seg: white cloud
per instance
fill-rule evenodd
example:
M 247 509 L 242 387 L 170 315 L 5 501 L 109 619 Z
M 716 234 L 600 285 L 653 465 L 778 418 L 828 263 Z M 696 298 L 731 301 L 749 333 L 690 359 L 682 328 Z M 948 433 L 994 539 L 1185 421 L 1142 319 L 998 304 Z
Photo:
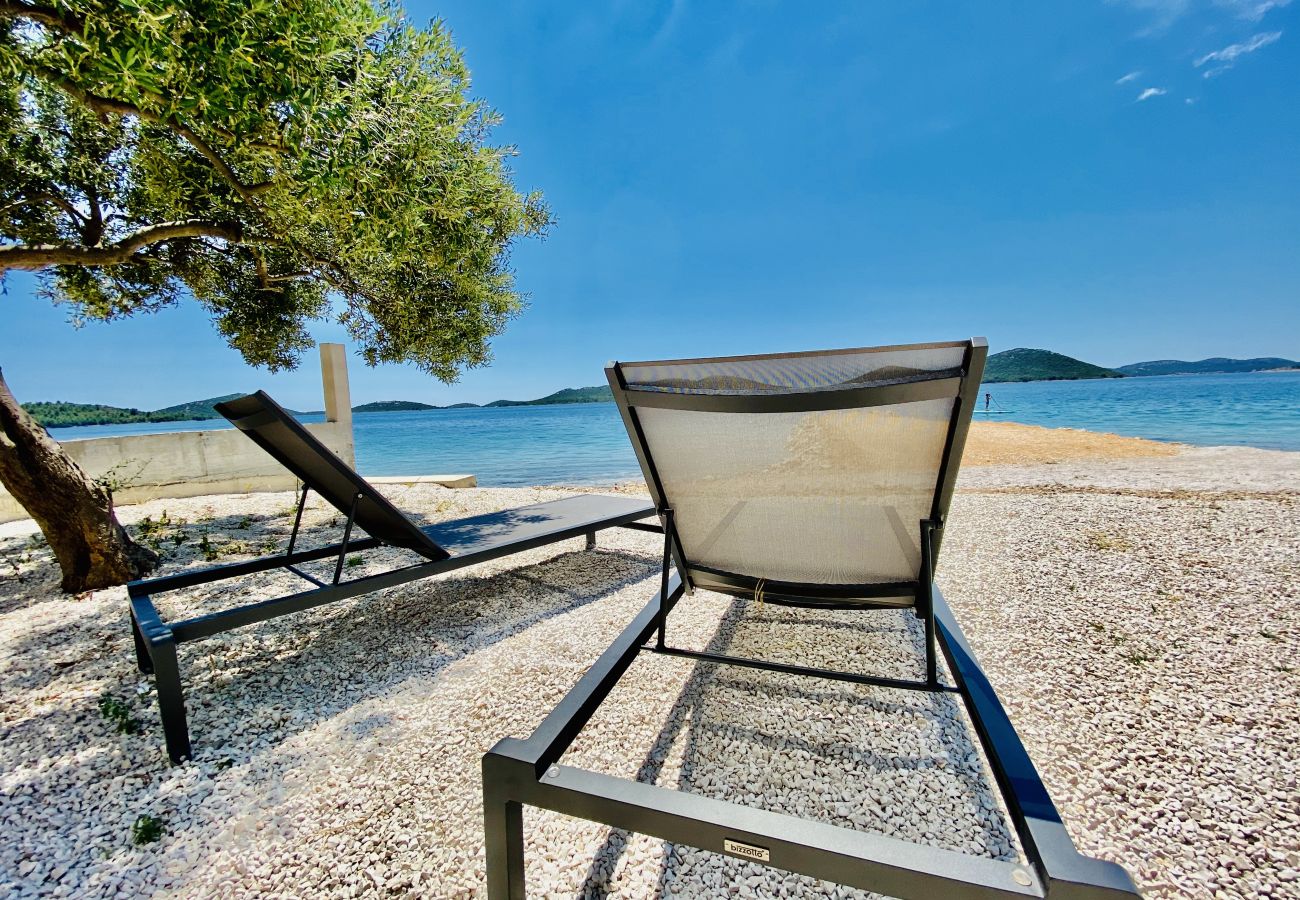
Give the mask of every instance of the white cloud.
M 1281 31 L 1258 33 L 1245 42 L 1232 44 L 1219 50 L 1208 53 L 1194 61 L 1194 66 L 1199 68 L 1211 62 L 1219 64 L 1204 73 L 1204 77 L 1209 78 L 1231 67 L 1239 57 L 1254 52 L 1279 40 L 1282 35 Z
M 668 12 L 659 28 L 650 41 L 651 50 L 661 47 L 672 38 L 679 25 L 685 11 L 686 4 L 685 0 L 673 0 Z
M 1215 0 L 1216 5 L 1232 10 L 1240 18 L 1257 22 L 1261 20 L 1269 11 L 1286 7 L 1292 0 Z
M 1152 87 L 1148 87 L 1142 91 L 1138 97 L 1136 102 L 1142 102 L 1152 98 L 1162 96 L 1167 94 L 1167 90 L 1162 88 Z
M 1106 0 L 1107 4 L 1126 7 L 1146 22 L 1133 36 L 1140 38 L 1149 38 L 1158 36 L 1164 33 L 1177 21 L 1191 10 L 1191 0 Z
M 1197 101 L 1193 98 L 1189 97 L 1184 100 L 1186 105 L 1194 105 Z
M 1187 12 L 1191 5 L 1190 0 L 1108 0 L 1109 3 L 1127 6 L 1138 12 L 1150 15 L 1152 19 L 1152 25 L 1149 31 L 1163 30 Z
M 1132 81 L 1139 77 L 1143 73 L 1139 70 L 1133 71 L 1121 77 L 1115 81 L 1115 85 L 1122 85 Z
M 1287 7 L 1293 0 L 1212 0 L 1212 4 L 1199 0 L 1105 0 L 1109 4 L 1127 7 L 1147 20 L 1148 24 L 1135 34 L 1139 37 L 1154 37 L 1164 33 L 1176 22 L 1195 11 L 1211 6 L 1246 21 L 1260 22 L 1270 11 Z

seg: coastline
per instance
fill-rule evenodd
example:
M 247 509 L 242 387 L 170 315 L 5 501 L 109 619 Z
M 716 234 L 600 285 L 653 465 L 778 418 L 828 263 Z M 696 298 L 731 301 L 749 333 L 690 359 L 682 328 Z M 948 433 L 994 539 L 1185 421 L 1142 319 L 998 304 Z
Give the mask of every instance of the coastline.
M 650 534 L 606 531 L 593 555 L 576 541 L 270 622 L 188 648 L 183 662 L 198 758 L 180 769 L 166 766 L 150 686 L 134 669 L 121 588 L 73 599 L 57 592 L 57 570 L 29 521 L 0 527 L 0 788 L 5 794 L 0 869 L 23 897 L 58 885 L 84 896 L 173 892 L 199 897 L 279 891 L 304 895 L 398 892 L 469 896 L 482 889 L 479 756 L 501 736 L 527 734 L 637 610 L 657 583 L 659 546 Z M 1281 896 L 1295 887 L 1300 858 L 1290 840 L 1300 816 L 1286 806 L 1288 772 L 1300 771 L 1300 712 L 1291 660 L 1300 655 L 1300 610 L 1293 589 L 1300 549 L 1300 452 L 1207 448 L 1008 423 L 974 423 L 937 577 L 1082 851 L 1124 863 L 1150 898 Z M 855 686 L 829 698 L 848 729 L 828 744 L 790 678 L 720 679 L 708 668 L 656 657 L 588 727 L 573 750 L 577 764 L 627 777 L 653 759 L 652 778 L 700 793 L 753 795 L 758 805 L 802 804 L 806 814 L 838 823 L 843 800 L 813 789 L 828 778 L 850 792 L 854 826 L 1000 857 L 1014 852 L 960 729 L 960 711 L 933 710 Z M 654 898 L 669 881 L 687 898 L 714 896 L 714 878 L 748 880 L 759 895 L 823 896 L 820 884 L 639 836 L 612 842 L 604 829 L 541 814 L 530 820 L 530 882 L 569 897 L 600 885 L 617 896 Z M 674 620 L 682 639 L 812 659 L 868 651 L 881 666 L 906 665 L 890 647 L 915 629 L 904 615 L 876 612 L 864 633 L 857 619 L 782 626 L 775 611 L 701 592 Z M 293 496 L 287 492 L 159 500 L 118 511 L 135 535 L 147 517 L 168 558 L 162 573 L 206 566 L 199 539 L 233 562 L 288 534 Z M 450 489 L 418 484 L 382 486 L 398 506 L 427 522 L 504 509 L 573 492 L 558 487 Z M 169 614 L 200 613 L 244 600 L 249 585 L 219 586 L 168 598 Z M 141 731 L 118 735 L 96 708 L 105 695 L 127 704 Z M 169 833 L 156 844 L 132 846 L 129 825 L 145 812 L 164 820 Z M 338 527 L 332 509 L 309 505 L 304 539 L 323 543 Z M 917 768 L 886 772 L 865 764 L 875 753 L 918 760 Z M 269 595 L 289 588 L 292 576 L 260 576 L 250 588 Z M 804 728 L 797 746 L 774 755 L 783 728 Z M 772 775 L 792 752 L 800 768 L 787 784 Z M 359 574 L 405 559 L 389 550 Z
M 1069 460 L 1092 459 L 1118 459 L 1173 456 L 1189 445 L 1118 435 L 1107 432 L 1070 428 L 1056 428 L 1012 422 L 977 421 L 972 422 L 962 462 L 962 468 L 1002 465 L 1054 464 Z

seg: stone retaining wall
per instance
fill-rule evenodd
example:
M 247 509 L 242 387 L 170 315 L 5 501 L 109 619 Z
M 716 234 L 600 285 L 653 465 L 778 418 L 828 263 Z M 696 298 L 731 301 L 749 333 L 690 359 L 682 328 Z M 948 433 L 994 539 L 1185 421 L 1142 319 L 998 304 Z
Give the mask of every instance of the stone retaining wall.
M 256 444 L 233 428 L 218 430 L 139 435 L 66 441 L 62 444 L 72 458 L 93 477 L 119 483 L 114 492 L 115 504 L 130 504 L 160 498 L 229 493 L 292 490 L 297 480 Z M 305 426 L 350 465 L 355 465 L 351 404 L 343 344 L 320 344 L 323 386 L 327 421 Z M 0 523 L 28 517 L 26 511 L 0 486 Z

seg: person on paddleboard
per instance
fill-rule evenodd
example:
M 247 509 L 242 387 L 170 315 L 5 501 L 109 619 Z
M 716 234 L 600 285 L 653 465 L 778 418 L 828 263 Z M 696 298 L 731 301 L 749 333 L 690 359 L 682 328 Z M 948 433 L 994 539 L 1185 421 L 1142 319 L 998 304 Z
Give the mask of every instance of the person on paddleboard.
M 985 411 L 988 412 L 991 400 L 991 393 L 986 391 L 985 398 Z

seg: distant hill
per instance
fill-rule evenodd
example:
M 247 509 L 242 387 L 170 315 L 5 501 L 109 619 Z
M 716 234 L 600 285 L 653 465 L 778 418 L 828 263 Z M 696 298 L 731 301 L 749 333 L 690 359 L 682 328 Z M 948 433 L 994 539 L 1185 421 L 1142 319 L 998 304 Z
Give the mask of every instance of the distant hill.
M 1155 376 L 1160 375 L 1237 373 L 1300 368 L 1300 361 L 1277 358 L 1256 358 L 1248 359 L 1211 358 L 1198 361 L 1162 360 L 1140 362 L 1118 367 L 1118 371 L 1130 376 Z
M 120 408 L 106 405 L 73 403 L 58 401 L 48 402 L 41 401 L 22 404 L 23 408 L 39 423 L 46 427 L 107 424 L 122 424 L 153 421 L 149 412 L 133 408 Z
M 150 423 L 215 419 L 221 417 L 213 408 L 214 404 L 238 397 L 243 394 L 230 394 L 149 411 L 96 404 L 71 403 L 62 401 L 24 403 L 23 407 L 44 427 L 63 427 L 87 425 Z
M 149 415 L 166 418 L 155 418 L 148 421 L 175 421 L 212 419 L 221 417 L 213 407 L 219 403 L 246 396 L 242 393 L 234 393 L 217 397 L 180 404 L 153 411 Z
M 381 412 L 447 409 L 490 408 L 601 402 L 612 402 L 612 395 L 608 386 L 593 386 L 581 388 L 565 388 L 545 397 L 527 401 L 505 400 L 498 400 L 482 405 L 464 402 L 442 406 L 431 405 L 413 401 L 378 401 L 353 407 L 353 412 Z
M 392 400 L 394 401 L 378 401 L 352 407 L 354 413 L 406 411 L 433 410 L 441 407 L 413 401 Z
M 580 388 L 565 388 L 543 398 L 527 401 L 497 400 L 484 405 L 488 407 L 503 407 L 603 402 L 612 402 L 612 394 L 608 386 L 593 386 Z
M 244 396 L 241 392 L 176 405 L 151 411 L 94 404 L 73 403 L 64 401 L 45 402 L 39 401 L 22 404 L 23 408 L 45 427 L 68 427 L 72 426 L 214 420 L 224 418 L 212 408 L 218 403 Z M 323 411 L 301 411 L 289 409 L 287 411 L 296 416 L 312 415 Z
M 1112 378 L 1124 377 L 1120 372 L 1098 366 L 1054 352 L 1040 349 L 1017 348 L 990 355 L 987 360 L 984 378 L 985 383 Z

